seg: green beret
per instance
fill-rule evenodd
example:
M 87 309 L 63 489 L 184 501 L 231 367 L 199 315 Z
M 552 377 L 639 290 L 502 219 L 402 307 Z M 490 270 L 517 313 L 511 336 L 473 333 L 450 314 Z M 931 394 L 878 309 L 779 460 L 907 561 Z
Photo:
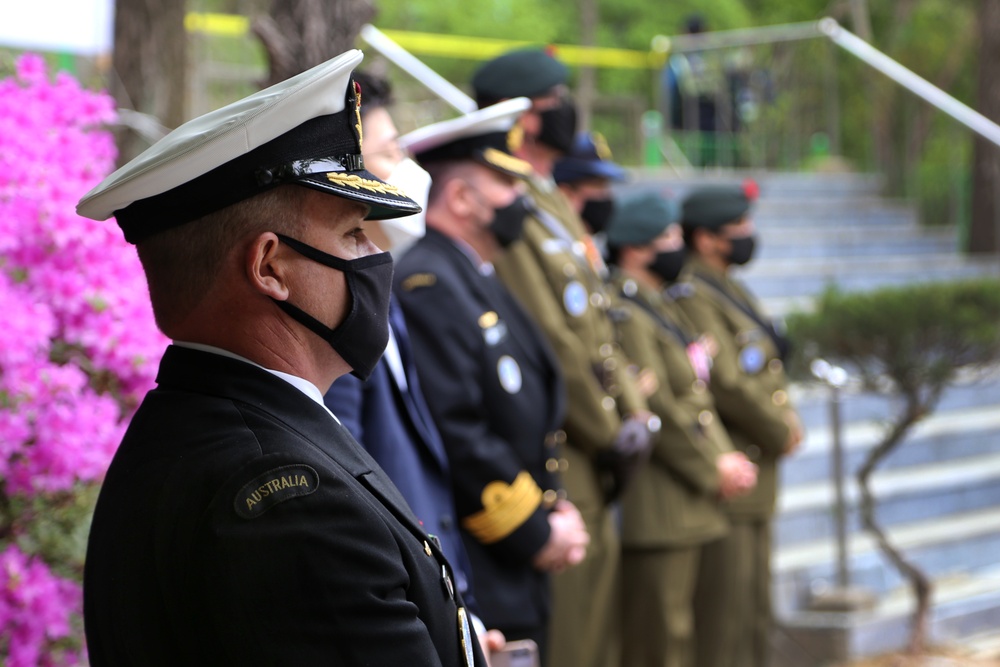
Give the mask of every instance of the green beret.
M 738 222 L 750 208 L 751 200 L 744 186 L 736 185 L 718 185 L 698 188 L 689 193 L 682 203 L 681 223 L 686 228 L 704 228 L 715 231 L 726 224 Z
M 508 52 L 486 63 L 477 70 L 472 79 L 472 86 L 478 99 L 496 101 L 520 96 L 535 97 L 545 93 L 554 87 L 567 81 L 568 75 L 568 68 L 540 48 Z
M 622 197 L 616 201 L 613 214 L 606 231 L 607 240 L 609 247 L 638 246 L 649 244 L 662 233 L 671 224 L 677 222 L 678 208 L 675 202 L 655 192 L 648 192 Z

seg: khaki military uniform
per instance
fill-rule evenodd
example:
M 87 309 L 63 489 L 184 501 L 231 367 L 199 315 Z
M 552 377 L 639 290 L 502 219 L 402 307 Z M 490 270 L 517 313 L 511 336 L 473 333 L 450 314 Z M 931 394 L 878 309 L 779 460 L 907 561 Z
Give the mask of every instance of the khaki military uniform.
M 724 504 L 732 526 L 729 535 L 706 549 L 703 565 L 719 575 L 698 588 L 696 602 L 696 621 L 699 625 L 698 652 L 700 663 L 711 667 L 762 667 L 766 666 L 771 625 L 770 582 L 770 523 L 776 499 L 778 461 L 782 455 L 790 432 L 785 413 L 792 410 L 787 392 L 787 381 L 775 338 L 762 323 L 761 310 L 749 293 L 726 275 L 692 256 L 670 292 L 699 332 L 711 336 L 717 346 L 710 385 L 718 411 L 735 447 L 759 466 L 757 487 L 750 493 Z
M 542 211 L 526 218 L 523 239 L 509 247 L 495 264 L 499 277 L 537 321 L 557 355 L 567 390 L 567 413 L 561 435 L 563 451 L 563 481 L 570 500 L 578 506 L 592 538 L 584 562 L 554 577 L 549 660 L 551 667 L 607 667 L 617 664 L 620 638 L 620 543 L 609 507 L 605 503 L 601 476 L 595 465 L 595 455 L 611 446 L 620 428 L 623 415 L 646 406 L 635 386 L 615 339 L 609 314 L 610 300 L 595 264 L 601 260 L 585 243 L 586 235 L 578 218 L 555 186 L 536 178 L 529 182 L 530 193 Z
M 650 464 L 637 473 L 622 499 L 624 624 L 622 663 L 630 667 L 693 667 L 696 663 L 693 653 L 694 628 L 693 607 L 702 546 L 725 535 L 728 523 L 718 501 L 719 482 L 716 459 L 734 448 L 718 416 L 705 377 L 699 377 L 689 355 L 689 346 L 696 346 L 690 353 L 706 354 L 691 336 L 692 327 L 674 302 L 632 279 L 618 276 L 614 282 L 628 306 L 617 328 L 623 352 L 636 364 L 655 373 L 659 387 L 648 398 L 650 409 L 662 419 L 662 428 L 652 450 Z

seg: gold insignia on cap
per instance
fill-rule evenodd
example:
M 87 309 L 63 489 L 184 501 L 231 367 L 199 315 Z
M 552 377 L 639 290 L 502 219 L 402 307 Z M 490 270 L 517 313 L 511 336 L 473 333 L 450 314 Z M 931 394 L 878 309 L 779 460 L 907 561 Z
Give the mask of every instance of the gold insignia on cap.
M 507 147 L 509 151 L 513 153 L 519 150 L 523 144 L 524 134 L 523 126 L 517 121 L 509 131 L 507 135 Z
M 420 287 L 429 287 L 436 284 L 436 275 L 431 273 L 416 273 L 403 280 L 401 284 L 403 290 L 408 292 Z
M 529 175 L 531 171 L 531 167 L 529 163 L 497 149 L 493 148 L 486 148 L 483 152 L 483 158 L 489 163 L 495 166 L 523 177 Z
M 499 319 L 497 313 L 493 311 L 488 311 L 479 316 L 478 323 L 481 328 L 486 329 L 495 326 Z
M 362 189 L 381 194 L 390 194 L 400 196 L 406 195 L 397 187 L 387 183 L 363 178 L 355 174 L 346 174 L 338 172 L 327 173 L 328 180 L 332 183 L 352 188 L 356 190 Z
M 484 545 L 494 543 L 509 535 L 526 521 L 534 512 L 542 502 L 542 492 L 528 471 L 521 471 L 510 484 L 498 479 L 486 485 L 481 494 L 482 510 L 462 519 L 462 526 Z
M 356 81 L 353 82 L 355 93 L 355 110 L 357 122 L 355 127 L 358 135 L 359 149 L 361 148 L 363 141 L 363 132 L 361 116 L 361 85 Z
M 592 138 L 597 156 L 602 160 L 607 161 L 612 160 L 612 153 L 608 144 L 605 138 L 601 133 L 593 132 L 592 134 Z

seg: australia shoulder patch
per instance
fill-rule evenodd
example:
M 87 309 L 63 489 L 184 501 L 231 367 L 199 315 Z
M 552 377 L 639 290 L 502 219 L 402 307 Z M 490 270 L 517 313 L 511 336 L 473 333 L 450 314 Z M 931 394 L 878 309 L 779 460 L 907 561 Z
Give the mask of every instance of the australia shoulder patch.
M 309 495 L 316 491 L 319 485 L 319 478 L 315 469 L 307 465 L 299 464 L 282 466 L 266 472 L 249 481 L 238 491 L 234 500 L 234 508 L 237 514 L 246 519 L 252 519 L 258 517 L 269 509 L 278 504 L 294 498 Z

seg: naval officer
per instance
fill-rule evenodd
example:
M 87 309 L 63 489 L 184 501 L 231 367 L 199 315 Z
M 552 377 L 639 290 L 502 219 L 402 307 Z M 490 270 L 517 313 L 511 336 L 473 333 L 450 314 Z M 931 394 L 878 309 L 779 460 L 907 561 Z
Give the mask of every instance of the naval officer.
M 278 85 L 183 125 L 112 175 L 81 200 L 77 211 L 93 219 L 115 218 L 142 261 L 158 326 L 174 341 L 163 356 L 155 389 L 148 393 L 131 422 L 107 474 L 92 523 L 84 581 L 84 616 L 92 665 L 271 664 L 485 665 L 450 565 L 382 470 L 323 405 L 322 394 L 340 374 L 368 377 L 386 345 L 392 261 L 365 236 L 366 221 L 415 213 L 420 208 L 399 190 L 364 169 L 359 87 L 350 76 L 363 57 L 353 50 Z
M 510 640 L 529 639 L 545 652 L 550 606 L 549 573 L 566 569 L 582 561 L 589 538 L 577 508 L 567 500 L 558 498 L 560 457 L 548 436 L 560 426 L 564 411 L 564 389 L 558 364 L 539 330 L 494 274 L 492 262 L 520 236 L 526 213 L 521 180 L 530 173 L 529 165 L 508 153 L 507 134 L 529 102 L 523 98 L 510 100 L 461 117 L 422 128 L 400 139 L 433 178 L 427 212 L 427 234 L 401 259 L 394 283 L 411 332 L 418 372 L 450 458 L 453 484 L 483 620 L 489 628 L 497 627 Z

